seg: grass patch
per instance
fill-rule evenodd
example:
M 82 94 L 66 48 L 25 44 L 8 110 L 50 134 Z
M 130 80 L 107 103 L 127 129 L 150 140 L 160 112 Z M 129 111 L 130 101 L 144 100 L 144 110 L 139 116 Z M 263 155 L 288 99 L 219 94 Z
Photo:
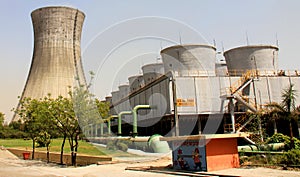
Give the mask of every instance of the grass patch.
M 118 157 L 116 156 L 123 157 L 128 157 L 137 156 L 129 153 L 116 150 L 109 150 L 104 147 L 97 146 L 97 147 L 85 141 L 79 141 L 78 154 L 85 155 L 93 155 L 98 156 L 102 155 L 113 156 Z M 21 149 L 32 150 L 32 140 L 14 139 L 0 139 L 0 146 L 3 146 L 7 148 L 17 148 Z M 54 139 L 51 141 L 50 148 L 50 152 L 56 152 L 60 153 L 61 144 L 63 139 L 58 138 L 60 139 Z M 70 153 L 70 148 L 69 143 L 67 140 L 65 143 L 64 151 L 65 155 Z M 36 148 L 36 151 L 46 151 L 46 147 L 38 147 L 40 148 Z

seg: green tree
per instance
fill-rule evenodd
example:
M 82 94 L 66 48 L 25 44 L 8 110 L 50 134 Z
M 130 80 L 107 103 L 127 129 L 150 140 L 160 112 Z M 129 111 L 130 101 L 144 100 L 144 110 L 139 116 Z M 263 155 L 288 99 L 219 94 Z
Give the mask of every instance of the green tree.
M 294 148 L 294 143 L 293 136 L 294 138 L 293 131 L 293 122 L 297 122 L 297 117 L 298 119 L 297 112 L 297 111 L 295 103 L 297 95 L 295 89 L 293 89 L 294 84 L 290 84 L 290 85 L 288 88 L 284 89 L 281 96 L 282 97 L 282 101 L 283 102 L 279 103 L 274 102 L 267 105 L 267 109 L 268 107 L 269 109 L 267 114 L 271 117 L 270 118 L 275 121 L 280 120 L 284 120 L 288 121 L 289 125 L 289 134 L 291 141 L 291 148 Z
M 98 100 L 100 99 L 95 99 L 96 107 L 97 105 L 98 112 L 100 115 L 100 116 L 95 123 L 98 125 L 99 124 L 103 124 L 104 120 L 104 118 L 108 118 L 110 116 L 109 112 L 110 108 L 109 110 L 110 103 L 108 102 Z
M 78 146 L 78 141 L 79 135 L 81 132 L 81 128 L 79 127 L 86 127 L 97 122 L 100 116 L 96 105 L 94 99 L 94 95 L 89 92 L 89 88 L 91 87 L 91 84 L 94 77 L 94 73 L 90 71 L 90 77 L 91 75 L 90 81 L 88 85 L 83 84 L 79 84 L 79 85 L 74 87 L 72 92 L 69 93 L 70 96 L 72 101 L 75 115 L 76 125 L 76 129 L 72 129 L 75 130 L 70 134 L 69 138 L 69 142 L 71 150 L 72 156 L 72 164 L 76 166 L 76 157 Z
M 25 131 L 27 132 L 29 136 L 32 140 L 32 159 L 34 159 L 35 148 L 36 140 L 39 131 L 40 131 L 39 127 L 41 122 L 38 121 L 38 115 L 37 110 L 38 100 L 29 98 L 24 98 L 24 99 L 20 101 L 20 109 L 16 110 L 20 117 L 24 122 L 25 127 Z
M 98 111 L 101 117 L 104 118 L 109 117 L 109 105 L 110 107 L 109 103 L 104 101 L 105 102 L 98 100 L 100 99 L 95 99 L 95 102 L 97 106 Z
M 3 127 L 4 126 L 5 114 L 1 112 L 0 113 L 0 127 Z
M 35 159 L 34 158 L 36 143 L 40 139 L 40 143 L 44 144 L 46 146 L 47 150 L 47 161 L 49 162 L 50 145 L 51 139 L 53 135 L 55 132 L 55 125 L 52 118 L 49 115 L 49 109 L 50 107 L 47 96 L 43 99 L 38 99 L 24 98 L 24 99 L 20 101 L 20 109 L 16 111 L 24 122 L 25 126 L 24 128 L 26 132 L 28 132 L 29 136 L 32 140 L 32 159 Z M 39 138 L 42 134 L 43 138 Z M 50 96 L 49 94 L 48 97 Z
M 61 146 L 60 163 L 63 164 L 63 156 L 65 143 L 66 139 L 70 136 L 70 132 L 72 132 L 72 129 L 77 126 L 73 124 L 75 123 L 76 124 L 75 116 L 73 108 L 73 104 L 70 98 L 64 98 L 61 96 L 57 97 L 59 98 L 53 99 L 49 98 L 48 102 L 49 101 L 51 105 L 50 114 L 50 115 L 53 119 L 58 130 L 61 134 L 63 136 L 63 140 Z

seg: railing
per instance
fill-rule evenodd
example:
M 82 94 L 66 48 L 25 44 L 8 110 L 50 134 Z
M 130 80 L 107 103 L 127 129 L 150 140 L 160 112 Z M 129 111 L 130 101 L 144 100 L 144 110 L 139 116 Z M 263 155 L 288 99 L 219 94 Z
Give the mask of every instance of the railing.
M 230 89 L 230 93 L 232 94 L 236 92 L 241 86 L 251 78 L 255 77 L 256 75 L 257 77 L 257 72 L 254 70 L 249 70 L 241 76 L 233 85 L 231 85 Z
M 255 72 L 257 76 L 288 76 L 295 77 L 300 76 L 300 70 L 259 70 L 252 69 L 249 70 L 254 71 Z M 239 77 L 243 75 L 245 72 L 250 71 L 248 70 L 233 70 L 221 69 L 217 69 L 216 71 L 216 75 L 219 76 L 235 76 Z

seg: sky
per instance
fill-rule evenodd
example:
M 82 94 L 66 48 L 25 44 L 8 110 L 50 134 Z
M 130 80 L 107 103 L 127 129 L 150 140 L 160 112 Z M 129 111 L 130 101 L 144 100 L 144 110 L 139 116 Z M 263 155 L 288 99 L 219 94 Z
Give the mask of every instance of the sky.
M 30 67 L 32 57 L 34 36 L 30 13 L 37 8 L 48 6 L 66 6 L 76 8 L 84 12 L 86 16 L 83 27 L 81 46 L 83 68 L 88 79 L 90 70 L 97 73 L 91 91 L 101 100 L 113 90 L 117 90 L 118 85 L 128 82 L 127 77 L 141 73 L 141 66 L 160 61 L 160 50 L 169 46 L 181 43 L 194 43 L 215 45 L 218 51 L 225 51 L 238 46 L 264 44 L 279 46 L 279 68 L 287 70 L 300 69 L 299 54 L 300 40 L 300 0 L 253 0 L 249 1 L 233 0 L 190 0 L 186 1 L 172 0 L 111 0 L 107 1 L 103 0 L 72 0 L 67 1 L 61 0 L 42 1 L 32 0 L 2 0 L 0 8 L 0 20 L 2 24 L 0 30 L 0 75 L 1 90 L 0 95 L 0 111 L 6 115 L 6 119 L 11 119 L 12 115 L 11 109 L 17 107 L 18 97 L 22 93 Z M 220 54 L 217 59 L 223 59 Z

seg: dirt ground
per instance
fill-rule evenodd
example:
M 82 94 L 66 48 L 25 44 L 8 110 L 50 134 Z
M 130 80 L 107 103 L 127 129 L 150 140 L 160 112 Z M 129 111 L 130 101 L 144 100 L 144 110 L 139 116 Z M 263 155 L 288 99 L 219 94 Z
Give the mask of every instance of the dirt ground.
M 136 162 L 123 162 L 111 164 L 101 165 L 92 165 L 84 167 L 60 167 L 54 164 L 47 164 L 43 162 L 31 160 L 23 160 L 16 157 L 8 151 L 2 148 L 0 151 L 0 177 L 20 177 L 18 176 L 27 177 L 62 177 L 66 176 L 71 177 L 95 177 L 99 176 L 104 177 L 120 177 L 118 176 L 127 177 L 152 177 L 173 176 L 171 175 L 139 171 L 124 170 L 128 167 L 136 167 L 159 166 L 166 166 L 171 164 L 171 160 L 169 156 L 158 159 L 157 160 Z M 300 177 L 300 172 L 292 171 L 288 171 L 272 169 L 264 168 L 241 168 L 237 169 L 231 169 L 213 172 L 214 174 L 218 174 L 237 175 L 247 177 L 286 177 L 284 176 L 293 177 Z

